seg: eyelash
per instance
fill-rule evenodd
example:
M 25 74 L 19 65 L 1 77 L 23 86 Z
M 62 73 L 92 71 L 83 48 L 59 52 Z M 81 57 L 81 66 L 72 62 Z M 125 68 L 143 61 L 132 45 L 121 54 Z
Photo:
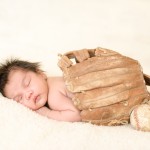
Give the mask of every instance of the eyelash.
M 27 87 L 30 85 L 31 79 L 29 78 L 27 78 L 24 83 L 24 86 Z M 21 95 L 19 96 L 16 97 L 18 98 L 14 99 L 18 102 L 20 102 L 22 100 L 22 96 Z
M 25 81 L 25 87 L 28 87 L 30 83 L 31 80 L 29 79 L 28 78 L 27 83 Z
M 29 86 L 31 80 L 29 80 L 27 86 Z

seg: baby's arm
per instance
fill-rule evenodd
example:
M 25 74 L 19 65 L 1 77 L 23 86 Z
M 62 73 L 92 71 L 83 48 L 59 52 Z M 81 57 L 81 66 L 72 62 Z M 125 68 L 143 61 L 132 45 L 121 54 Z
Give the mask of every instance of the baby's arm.
M 43 107 L 36 111 L 37 112 L 42 115 L 45 116 L 46 116 L 51 119 L 62 121 L 68 121 L 72 122 L 81 121 L 80 111 L 76 108 L 75 107 L 73 104 L 73 103 L 70 98 L 66 97 L 68 96 L 63 95 L 63 93 L 55 93 L 51 98 L 50 96 L 49 102 L 51 109 L 47 108 L 48 107 Z
M 36 110 L 36 112 L 51 119 L 62 121 L 67 121 L 74 122 L 81 121 L 81 119 L 78 112 L 71 111 L 69 110 L 61 111 L 51 110 L 48 108 L 44 106 L 44 107 L 39 108 L 41 109 Z

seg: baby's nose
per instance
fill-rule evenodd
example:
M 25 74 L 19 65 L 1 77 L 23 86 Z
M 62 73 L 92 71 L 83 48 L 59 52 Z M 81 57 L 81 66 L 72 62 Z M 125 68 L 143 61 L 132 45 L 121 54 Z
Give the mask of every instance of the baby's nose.
M 32 92 L 30 91 L 31 92 L 26 92 L 26 95 L 25 96 L 28 101 L 31 97 L 32 96 Z

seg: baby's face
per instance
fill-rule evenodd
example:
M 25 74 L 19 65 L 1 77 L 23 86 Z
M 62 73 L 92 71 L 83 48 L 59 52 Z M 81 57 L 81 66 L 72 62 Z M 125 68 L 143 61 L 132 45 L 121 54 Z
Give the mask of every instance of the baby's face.
M 19 70 L 14 70 L 10 72 L 8 79 L 8 83 L 6 85 L 4 89 L 5 95 L 8 98 L 12 99 L 16 101 L 33 110 L 36 110 L 43 106 L 44 106 L 47 101 L 48 95 L 48 86 L 47 82 L 43 73 L 35 73 L 31 71 L 25 71 L 21 70 L 17 69 Z

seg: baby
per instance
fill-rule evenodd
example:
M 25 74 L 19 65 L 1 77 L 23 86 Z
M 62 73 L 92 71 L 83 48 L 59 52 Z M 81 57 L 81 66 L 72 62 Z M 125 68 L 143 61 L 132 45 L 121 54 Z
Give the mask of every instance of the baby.
M 34 63 L 17 59 L 13 59 L 9 60 L 6 60 L 6 62 L 0 65 L 0 91 L 2 95 L 19 103 L 33 110 L 42 115 L 55 120 L 64 121 L 68 121 L 72 122 L 81 121 L 80 111 L 74 106 L 72 101 L 71 101 L 73 94 L 69 92 L 66 88 L 63 78 L 64 77 L 47 77 L 45 73 L 40 69 L 40 67 L 39 63 Z

